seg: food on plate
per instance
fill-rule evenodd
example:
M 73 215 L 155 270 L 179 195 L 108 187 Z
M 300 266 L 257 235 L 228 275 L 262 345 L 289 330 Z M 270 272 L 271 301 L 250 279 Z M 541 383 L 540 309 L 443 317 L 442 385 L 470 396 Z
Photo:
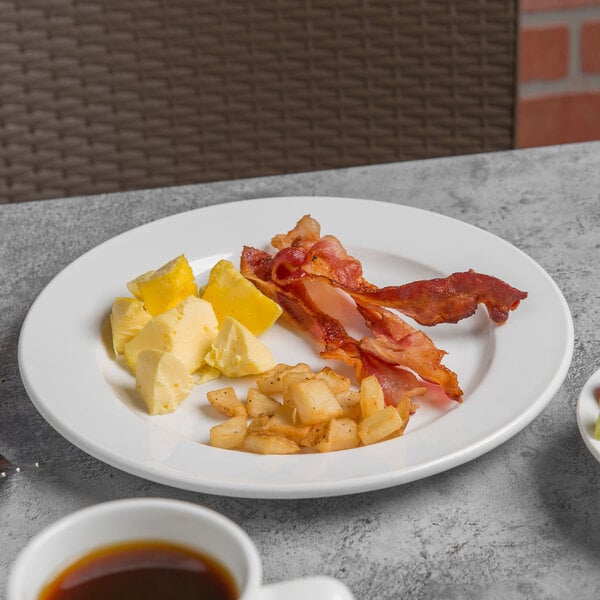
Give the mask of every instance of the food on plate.
M 207 398 L 211 405 L 220 413 L 228 417 L 233 417 L 240 416 L 247 417 L 246 407 L 244 405 L 239 399 L 233 387 L 230 386 L 207 392 Z
M 151 315 L 156 316 L 176 306 L 190 295 L 199 295 L 192 269 L 184 255 L 180 255 L 155 271 L 147 272 L 128 283 L 128 288 L 137 299 L 143 302 L 145 308 Z
M 116 356 L 122 354 L 126 343 L 133 339 L 152 317 L 145 309 L 143 303 L 135 298 L 123 297 L 118 297 L 113 303 L 110 316 L 110 320 L 112 335 L 113 348 Z
M 211 428 L 209 441 L 210 445 L 216 447 L 224 449 L 234 449 L 242 446 L 247 433 L 247 418 L 244 416 L 237 416 L 228 419 L 222 423 Z
M 220 325 L 224 323 L 226 317 L 230 316 L 250 330 L 255 336 L 259 336 L 270 328 L 283 312 L 278 304 L 262 293 L 249 281 L 243 277 L 230 261 L 220 260 L 210 271 L 208 283 L 202 294 L 202 298 L 211 303 Z
M 364 278 L 361 263 L 348 254 L 338 239 L 330 235 L 321 236 L 319 222 L 305 214 L 291 231 L 272 237 L 273 254 L 245 245 L 241 257 L 241 273 L 281 306 L 287 321 L 310 334 L 322 347 L 322 358 L 340 360 L 354 368 L 358 382 L 374 375 L 381 386 L 386 404 L 393 406 L 408 405 L 413 413 L 415 408 L 410 399 L 418 397 L 438 405 L 462 401 L 462 393 L 456 373 L 441 363 L 446 352 L 438 348 L 428 336 L 405 321 L 398 312 L 410 317 L 420 324 L 429 326 L 441 323 L 454 323 L 473 314 L 479 304 L 485 305 L 492 320 L 502 324 L 528 294 L 492 276 L 469 271 L 453 274 L 448 277 L 379 288 Z M 318 298 L 325 290 L 337 292 L 352 300 L 357 314 L 372 333 L 357 340 L 349 335 L 340 315 L 322 306 Z
M 127 285 L 136 298 L 117 298 L 111 316 L 115 353 L 123 352 L 126 363 L 136 375 L 136 386 L 151 415 L 172 412 L 196 385 L 221 376 L 232 378 L 256 376 L 243 401 L 230 383 L 206 392 L 207 401 L 224 419 L 210 430 L 211 446 L 263 454 L 294 454 L 302 452 L 331 452 L 368 445 L 402 435 L 421 401 L 444 407 L 462 401 L 463 393 L 456 373 L 442 363 L 447 352 L 437 347 L 427 334 L 406 321 L 407 317 L 422 326 L 457 322 L 472 315 L 480 304 L 486 306 L 490 320 L 501 325 L 528 295 L 497 278 L 470 270 L 438 278 L 379 288 L 364 278 L 361 263 L 348 253 L 336 237 L 322 234 L 318 221 L 305 214 L 290 231 L 272 237 L 273 253 L 244 245 L 238 271 L 230 261 L 220 260 L 211 270 L 206 286 L 199 296 L 191 267 L 183 254 L 158 269 L 139 276 Z M 328 366 L 316 371 L 307 364 L 276 364 L 272 353 L 259 338 L 281 315 L 320 344 L 320 357 L 343 362 L 355 371 L 352 380 Z M 359 322 L 365 333 L 355 337 L 349 333 L 348 319 Z
M 213 310 L 211 304 L 195 296 L 189 296 L 175 307 L 151 319 L 137 335 L 124 346 L 124 355 L 127 363 L 135 374 L 139 353 L 144 350 L 153 349 L 171 352 L 184 364 L 190 373 L 196 371 L 204 362 L 204 358 L 218 332 L 218 323 Z
M 126 284 L 135 298 L 118 298 L 114 301 L 110 317 L 114 349 L 117 357 L 122 353 L 126 363 L 136 377 L 136 386 L 150 414 L 155 415 L 172 412 L 190 392 L 192 388 L 222 376 L 237 377 L 260 374 L 272 368 L 275 362 L 270 351 L 251 330 L 227 313 L 224 309 L 236 309 L 227 293 L 226 283 L 230 282 L 236 298 L 245 305 L 238 312 L 257 330 L 264 332 L 281 315 L 281 308 L 240 275 L 228 261 L 219 261 L 211 271 L 212 295 L 220 309 L 220 323 L 211 302 L 199 297 L 194 275 L 183 253 L 155 271 L 149 271 Z
M 159 415 L 173 412 L 177 407 L 190 393 L 194 385 L 192 377 L 185 365 L 169 352 L 153 349 L 141 351 L 138 356 L 136 372 L 136 388 L 144 402 L 150 415 Z
M 262 373 L 272 368 L 276 364 L 269 349 L 248 329 L 231 316 L 227 316 L 222 323 L 217 335 L 205 357 L 206 363 L 220 371 L 224 375 L 228 377 L 240 377 Z
M 376 377 L 366 377 L 357 391 L 352 389 L 350 380 L 327 367 L 315 373 L 301 362 L 297 365 L 279 364 L 258 378 L 264 388 L 267 382 L 272 395 L 268 396 L 255 387 L 249 388 L 245 404 L 239 399 L 232 386 L 208 392 L 207 397 L 212 406 L 227 419 L 210 429 L 210 445 L 222 448 L 242 450 L 262 454 L 289 454 L 303 452 L 332 452 L 371 444 L 403 434 L 411 411 L 408 400 L 396 406 L 386 405 L 383 401 L 383 392 Z

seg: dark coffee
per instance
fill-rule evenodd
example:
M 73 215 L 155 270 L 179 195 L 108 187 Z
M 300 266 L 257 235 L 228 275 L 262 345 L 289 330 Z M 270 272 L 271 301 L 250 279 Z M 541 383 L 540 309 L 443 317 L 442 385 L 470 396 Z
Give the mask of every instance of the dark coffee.
M 235 583 L 228 570 L 210 557 L 192 550 L 168 543 L 141 541 L 105 547 L 85 556 L 67 568 L 42 591 L 39 600 L 235 600 L 238 596 Z

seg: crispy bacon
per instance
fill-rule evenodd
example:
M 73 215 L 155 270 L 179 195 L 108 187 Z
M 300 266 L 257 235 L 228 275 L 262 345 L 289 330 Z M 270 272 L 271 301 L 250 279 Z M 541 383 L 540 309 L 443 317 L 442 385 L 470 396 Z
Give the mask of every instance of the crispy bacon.
M 423 325 L 433 325 L 441 323 L 455 323 L 474 314 L 479 304 L 485 304 L 491 319 L 497 323 L 504 323 L 508 318 L 509 312 L 516 309 L 521 301 L 527 297 L 527 293 L 512 287 L 503 281 L 492 276 L 471 271 L 456 273 L 444 278 L 417 281 L 403 285 L 380 288 L 372 291 L 350 292 L 359 299 L 378 305 L 396 309 Z
M 360 261 L 348 254 L 338 239 L 331 235 L 321 236 L 319 222 L 305 214 L 287 234 L 273 236 L 272 245 L 278 251 L 273 255 L 251 247 L 244 247 L 241 258 L 241 272 L 263 292 L 281 305 L 288 320 L 297 327 L 309 333 L 322 347 L 321 357 L 340 360 L 353 367 L 359 381 L 366 376 L 375 375 L 381 383 L 387 403 L 395 405 L 407 398 L 422 396 L 439 405 L 451 401 L 462 401 L 462 393 L 455 373 L 441 363 L 446 352 L 437 348 L 425 333 L 414 328 L 389 309 L 394 309 L 422 324 L 454 323 L 473 314 L 479 304 L 485 305 L 492 320 L 501 324 L 527 295 L 497 278 L 470 270 L 444 277 L 379 288 L 364 278 Z M 372 335 L 356 340 L 349 335 L 341 321 L 321 310 L 311 296 L 305 283 L 319 281 L 339 289 L 351 296 Z
M 451 400 L 462 401 L 462 391 L 459 386 L 456 374 L 440 363 L 447 352 L 437 348 L 429 337 L 423 332 L 413 328 L 393 313 L 383 308 L 358 304 L 358 308 L 375 337 L 364 337 L 360 343 L 362 349 L 390 364 L 398 364 L 410 369 L 418 374 L 424 380 L 440 385 Z
M 426 393 L 440 403 L 440 399 L 461 401 L 462 392 L 458 386 L 456 375 L 440 363 L 445 353 L 437 348 L 425 334 L 416 330 L 392 313 L 380 307 L 363 305 L 357 307 L 376 337 L 365 337 L 358 341 L 351 337 L 339 320 L 322 311 L 313 300 L 302 280 L 293 281 L 282 287 L 273 281 L 264 281 L 258 276 L 264 263 L 266 253 L 252 248 L 245 248 L 242 254 L 242 272 L 267 295 L 280 304 L 288 321 L 297 327 L 309 333 L 323 348 L 321 357 L 340 360 L 353 367 L 358 381 L 368 375 L 376 375 L 382 386 L 387 402 L 395 405 L 405 396 L 418 396 Z M 415 373 L 424 380 L 419 382 Z
M 298 246 L 310 246 L 320 239 L 320 224 L 308 215 L 304 215 L 297 223 L 295 227 L 286 234 L 278 234 L 273 237 L 271 241 L 272 246 L 279 250 L 293 245 Z

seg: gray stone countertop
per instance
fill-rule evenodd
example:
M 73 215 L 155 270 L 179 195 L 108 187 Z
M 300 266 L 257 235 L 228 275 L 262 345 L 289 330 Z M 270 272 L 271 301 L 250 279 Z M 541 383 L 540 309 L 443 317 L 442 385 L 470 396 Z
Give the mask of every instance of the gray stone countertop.
M 0 582 L 20 548 L 41 528 L 76 509 L 110 499 L 146 496 L 176 498 L 202 504 L 224 513 L 246 529 L 262 553 L 266 582 L 302 575 L 328 574 L 343 580 L 360 600 L 410 599 L 504 599 L 597 598 L 600 584 L 600 467 L 584 446 L 576 425 L 575 407 L 580 388 L 600 364 L 600 143 L 582 144 L 363 167 L 87 197 L 0 206 L 0 451 L 16 461 L 44 460 L 50 466 L 39 472 L 25 472 L 0 482 Z M 454 217 L 498 235 L 527 253 L 554 278 L 570 306 L 575 326 L 575 351 L 568 375 L 552 401 L 531 424 L 497 449 L 454 469 L 415 482 L 378 491 L 322 499 L 276 500 L 239 499 L 199 494 L 156 484 L 107 466 L 70 444 L 46 423 L 27 398 L 17 367 L 17 343 L 22 322 L 33 300 L 56 274 L 85 251 L 128 229 L 171 214 L 213 204 L 253 198 L 298 195 L 326 195 L 381 200 L 419 207 Z

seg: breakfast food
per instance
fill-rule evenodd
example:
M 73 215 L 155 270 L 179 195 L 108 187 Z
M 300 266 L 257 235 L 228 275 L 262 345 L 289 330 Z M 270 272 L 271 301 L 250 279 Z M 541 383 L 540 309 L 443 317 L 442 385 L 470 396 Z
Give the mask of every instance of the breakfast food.
M 279 364 L 256 379 L 256 387 L 249 388 L 245 404 L 240 400 L 231 386 L 209 392 L 207 396 L 210 404 L 227 419 L 210 430 L 210 444 L 221 448 L 242 450 L 262 454 L 294 454 L 302 452 L 330 452 L 365 446 L 401 435 L 407 425 L 411 408 L 409 398 L 395 406 L 385 405 L 383 391 L 376 377 L 369 376 L 362 380 L 359 390 L 352 390 L 352 381 L 327 367 L 314 373 L 308 365 L 301 363 L 296 365 Z M 259 390 L 270 391 L 271 397 Z
M 338 239 L 331 235 L 321 236 L 319 223 L 306 214 L 288 234 L 278 234 L 272 238 L 273 254 L 245 245 L 241 258 L 241 273 L 281 306 L 288 321 L 311 335 L 322 346 L 321 357 L 343 361 L 353 367 L 358 381 L 370 375 L 376 376 L 383 390 L 386 404 L 394 406 L 408 398 L 417 396 L 438 404 L 463 400 L 456 374 L 441 363 L 446 352 L 437 348 L 428 336 L 410 325 L 390 308 L 400 311 L 422 324 L 454 323 L 473 314 L 480 303 L 485 305 L 492 320 L 501 324 L 527 295 L 496 278 L 471 271 L 453 274 L 449 277 L 379 288 L 363 278 L 361 262 L 348 254 Z M 338 316 L 322 310 L 315 296 L 323 286 L 341 291 L 354 302 L 356 311 L 373 334 L 358 340 L 351 337 Z
M 211 303 L 218 321 L 222 325 L 226 317 L 232 317 L 252 332 L 255 336 L 259 336 L 270 328 L 282 313 L 281 307 L 275 302 L 260 292 L 252 283 L 242 276 L 230 261 L 220 260 L 210 271 L 208 283 L 202 294 L 202 298 Z
M 153 349 L 140 351 L 136 366 L 136 388 L 144 402 L 150 415 L 166 414 L 174 411 L 182 400 L 188 396 L 194 385 L 193 379 L 185 365 L 169 352 Z
M 174 308 L 152 318 L 135 337 L 124 346 L 124 355 L 127 363 L 135 374 L 139 353 L 144 350 L 155 349 L 171 352 L 184 364 L 191 374 L 204 364 L 204 358 L 218 332 L 218 324 L 211 304 L 195 296 L 189 296 Z
M 457 322 L 474 314 L 480 304 L 486 307 L 491 320 L 501 325 L 528 295 L 497 278 L 470 270 L 445 277 L 380 288 L 363 278 L 362 266 L 332 235 L 321 235 L 319 222 L 305 214 L 289 232 L 272 237 L 273 253 L 244 245 L 238 270 L 228 260 L 220 260 L 211 270 L 206 287 L 199 292 L 191 267 L 183 255 L 128 282 L 134 298 L 116 298 L 111 313 L 114 349 L 136 376 L 136 387 L 151 416 L 173 412 L 195 386 L 220 376 L 231 378 L 256 376 L 243 401 L 230 384 L 207 392 L 206 399 L 223 420 L 210 429 L 211 446 L 263 454 L 296 454 L 302 452 L 329 452 L 365 446 L 402 435 L 421 401 L 440 406 L 462 402 L 463 396 L 456 373 L 442 363 L 445 355 L 424 332 L 405 321 L 405 316 L 424 326 Z M 329 367 L 316 371 L 306 364 L 276 364 L 270 349 L 258 338 L 282 316 L 321 345 L 320 357 L 348 364 L 355 374 L 352 380 Z M 346 323 L 349 315 L 366 326 L 367 334 L 358 339 L 349 334 Z
M 110 321 L 112 333 L 113 349 L 116 356 L 122 353 L 126 343 L 135 337 L 148 322 L 152 317 L 145 309 L 144 305 L 141 301 L 134 298 L 124 297 L 117 297 L 114 302 L 111 310 Z
M 212 298 L 219 310 L 220 322 L 217 317 L 212 303 L 199 295 L 192 269 L 184 255 L 180 255 L 155 271 L 145 273 L 126 284 L 135 298 L 121 297 L 114 300 L 110 316 L 113 346 L 117 358 L 122 354 L 125 362 L 136 378 L 136 389 L 151 416 L 172 413 L 194 388 L 220 376 L 237 377 L 261 373 L 272 368 L 275 362 L 270 351 L 251 330 L 228 313 L 234 313 L 242 318 L 257 331 L 263 332 L 271 326 L 282 310 L 239 274 L 229 261 L 220 261 L 211 272 L 208 296 Z M 227 281 L 231 284 L 236 298 L 245 305 L 239 308 L 227 295 Z
M 228 377 L 240 377 L 262 373 L 267 371 L 275 365 L 273 357 L 269 349 L 247 328 L 231 316 L 227 316 L 223 321 L 220 329 L 205 357 L 206 363 L 220 371 L 224 375 Z
M 137 299 L 143 302 L 145 309 L 153 316 L 160 314 L 176 306 L 190 295 L 199 295 L 192 269 L 184 255 L 180 255 L 155 271 L 150 271 L 129 282 L 127 287 Z

